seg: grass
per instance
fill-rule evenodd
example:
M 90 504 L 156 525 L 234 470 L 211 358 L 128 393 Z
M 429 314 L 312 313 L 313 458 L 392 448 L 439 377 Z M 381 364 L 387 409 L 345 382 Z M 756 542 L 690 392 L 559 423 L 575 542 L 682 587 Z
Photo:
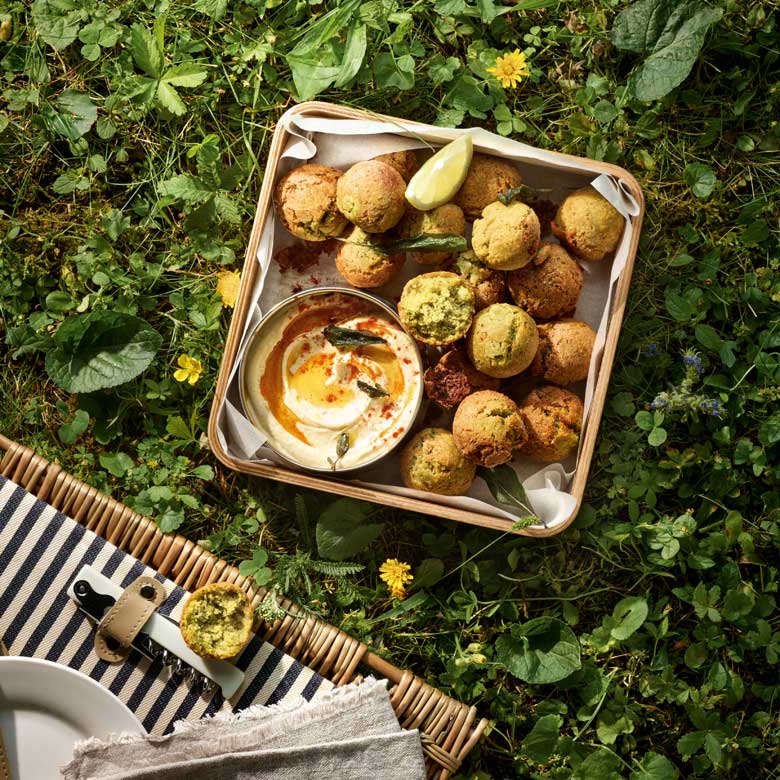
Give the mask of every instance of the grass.
M 7 349 L 0 371 L 4 434 L 62 463 L 65 468 L 238 563 L 262 548 L 269 556 L 257 573 L 393 660 L 477 707 L 493 726 L 461 772 L 464 778 L 772 778 L 780 747 L 777 674 L 780 640 L 777 614 L 780 452 L 780 257 L 778 231 L 780 183 L 780 101 L 776 3 L 711 0 L 724 14 L 709 32 L 688 78 L 665 97 L 640 102 L 627 84 L 643 55 L 617 49 L 609 39 L 619 2 L 428 2 L 224 3 L 214 0 L 172 5 L 147 0 L 69 4 L 12 0 L 0 7 L 3 103 L 0 107 L 0 310 Z M 341 86 L 326 85 L 318 97 L 376 111 L 454 126 L 481 125 L 536 146 L 613 161 L 638 176 L 649 205 L 585 505 L 571 530 L 546 542 L 513 537 L 369 505 L 333 505 L 333 497 L 246 479 L 221 468 L 202 439 L 230 315 L 215 293 L 217 274 L 241 266 L 274 122 L 329 68 L 342 67 L 348 31 L 367 38 L 366 54 L 354 53 Z M 143 375 L 111 390 L 69 394 L 48 380 L 40 348 L 63 320 L 79 312 L 108 310 L 142 317 L 164 337 L 158 353 Z M 556 682 L 524 682 L 525 627 L 541 617 L 580 646 L 581 668 Z M 316 529 L 335 517 L 351 516 L 355 528 L 374 527 L 348 557 L 361 566 L 321 566 Z M 150 75 L 148 34 L 165 14 L 163 66 L 187 66 L 189 75 L 165 104 L 141 88 Z M 410 609 L 396 609 L 377 573 L 386 557 L 408 561 L 416 571 Z M 514 90 L 504 90 L 484 69 L 517 46 L 527 54 L 532 74 Z M 693 394 L 719 403 L 718 417 L 685 400 L 651 408 L 658 395 L 687 382 Z M 182 353 L 202 361 L 203 372 L 194 386 L 172 379 Z M 208 196 L 169 184 L 183 174 L 212 178 Z M 702 372 L 682 362 L 695 352 Z

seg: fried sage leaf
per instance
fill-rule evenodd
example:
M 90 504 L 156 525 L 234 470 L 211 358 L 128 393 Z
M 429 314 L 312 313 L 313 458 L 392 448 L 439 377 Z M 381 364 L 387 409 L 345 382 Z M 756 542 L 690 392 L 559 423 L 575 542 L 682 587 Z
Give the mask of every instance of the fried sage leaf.
M 538 521 L 528 503 L 528 499 L 515 471 L 507 463 L 491 468 L 479 467 L 476 474 L 484 480 L 495 500 L 501 504 L 524 512 L 531 525 Z
M 501 193 L 497 196 L 498 200 L 504 205 L 507 206 L 514 200 L 519 198 L 528 197 L 535 193 L 528 187 L 524 185 L 520 186 L 515 188 L 511 188 Z
M 336 448 L 336 453 L 338 458 L 341 458 L 345 456 L 349 450 L 350 446 L 350 438 L 348 432 L 342 432 L 338 438 Z
M 386 390 L 379 385 L 372 385 L 361 380 L 357 380 L 357 385 L 360 390 L 368 395 L 369 397 L 374 398 L 386 397 L 390 395 Z
M 372 249 L 383 254 L 393 254 L 407 251 L 428 252 L 458 252 L 467 250 L 467 242 L 465 237 L 455 234 L 424 234 L 411 238 L 394 240 L 380 245 L 372 245 Z
M 367 331 L 358 330 L 332 325 L 324 327 L 323 334 L 328 342 L 337 347 L 342 348 L 348 348 L 387 343 L 385 339 Z

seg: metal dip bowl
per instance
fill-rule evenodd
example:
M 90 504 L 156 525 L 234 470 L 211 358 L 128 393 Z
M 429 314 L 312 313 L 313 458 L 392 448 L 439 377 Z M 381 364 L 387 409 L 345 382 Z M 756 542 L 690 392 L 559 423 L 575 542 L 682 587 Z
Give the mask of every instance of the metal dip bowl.
M 402 326 L 394 306 L 379 297 L 360 290 L 329 285 L 293 294 L 267 312 L 251 335 L 239 368 L 239 393 L 246 417 L 266 439 L 266 444 L 282 461 L 313 472 L 342 474 L 371 466 L 396 448 L 413 424 L 423 399 L 423 363 L 417 344 Z M 326 346 L 322 331 L 327 324 L 340 324 L 363 318 L 382 333 L 386 344 L 366 345 L 351 348 Z M 366 372 L 380 372 L 390 381 L 388 393 L 378 382 L 355 381 Z

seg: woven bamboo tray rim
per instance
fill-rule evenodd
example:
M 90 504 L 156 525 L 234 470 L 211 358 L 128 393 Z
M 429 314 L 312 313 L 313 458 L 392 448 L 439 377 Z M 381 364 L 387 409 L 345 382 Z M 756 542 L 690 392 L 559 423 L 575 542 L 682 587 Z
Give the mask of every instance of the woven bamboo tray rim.
M 286 599 L 281 604 L 290 614 L 272 624 L 260 623 L 257 634 L 338 686 L 361 679 L 360 665 L 391 681 L 390 698 L 395 712 L 403 728 L 420 730 L 429 780 L 445 780 L 455 771 L 483 734 L 489 721 L 477 717 L 476 708 L 466 706 L 426 683 L 408 671 L 399 668 L 370 652 L 367 645 L 358 641 L 336 627 L 314 617 L 305 615 L 297 605 Z M 257 606 L 268 592 L 239 573 L 238 569 L 179 534 L 163 534 L 154 522 L 67 473 L 58 465 L 0 434 L 0 475 L 9 479 L 189 591 L 210 583 L 219 581 L 237 583 L 250 597 Z
M 242 284 L 229 329 L 215 391 L 208 427 L 208 436 L 212 451 L 221 462 L 233 470 L 300 486 L 391 506 L 408 511 L 419 512 L 464 523 L 532 537 L 547 537 L 559 534 L 573 522 L 581 506 L 607 393 L 611 371 L 621 330 L 645 208 L 644 196 L 636 179 L 624 169 L 614 165 L 561 153 L 553 153 L 562 162 L 586 163 L 600 173 L 612 175 L 622 181 L 636 199 L 640 210 L 633 220 L 634 230 L 625 265 L 614 292 L 609 325 L 586 427 L 581 443 L 577 467 L 569 491 L 576 501 L 575 507 L 567 520 L 552 527 L 533 527 L 514 530 L 512 520 L 478 512 L 470 511 L 422 499 L 398 495 L 355 485 L 347 481 L 332 480 L 272 464 L 239 460 L 228 454 L 222 446 L 217 431 L 217 418 L 227 391 L 231 369 L 236 358 L 259 270 L 256 256 L 266 216 L 271 210 L 276 171 L 288 134 L 275 131 L 270 146 L 263 185 L 259 197 L 242 271 Z M 313 101 L 299 104 L 289 110 L 288 114 L 343 119 L 361 119 L 396 122 L 399 118 L 380 114 L 372 114 L 345 106 Z M 404 119 L 404 124 L 424 128 L 425 124 Z

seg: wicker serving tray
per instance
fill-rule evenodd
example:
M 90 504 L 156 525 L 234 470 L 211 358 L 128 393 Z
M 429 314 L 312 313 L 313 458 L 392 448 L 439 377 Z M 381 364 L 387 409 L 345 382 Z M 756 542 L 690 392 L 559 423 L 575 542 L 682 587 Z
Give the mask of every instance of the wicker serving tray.
M 292 614 L 272 624 L 261 623 L 258 633 L 262 638 L 339 686 L 360 679 L 362 668 L 391 681 L 391 703 L 403 728 L 420 730 L 429 780 L 445 780 L 458 769 L 462 761 L 478 741 L 488 722 L 477 718 L 476 708 L 468 707 L 429 685 L 409 671 L 400 669 L 370 652 L 367 645 L 356 640 L 332 625 L 303 613 L 294 603 L 284 600 L 281 605 Z M 220 581 L 236 583 L 250 595 L 254 605 L 258 604 L 267 593 L 231 565 L 181 535 L 162 533 L 155 523 L 65 472 L 62 468 L 0 434 L 0 475 L 4 476 L 189 591 L 210 583 Z
M 507 532 L 514 530 L 512 520 L 417 498 L 371 489 L 342 480 L 313 475 L 272 463 L 237 459 L 228 453 L 221 444 L 217 431 L 219 414 L 228 390 L 231 372 L 236 361 L 251 302 L 251 296 L 260 272 L 257 253 L 265 220 L 271 209 L 277 169 L 283 151 L 290 136 L 283 128 L 277 127 L 270 148 L 266 170 L 243 268 L 241 290 L 233 315 L 217 383 L 208 429 L 208 435 L 213 452 L 228 467 L 237 471 L 329 492 Z M 516 532 L 527 536 L 546 537 L 560 533 L 574 520 L 581 504 L 599 427 L 628 294 L 644 209 L 644 200 L 638 182 L 624 169 L 612 165 L 555 153 L 554 158 L 561 164 L 587 163 L 589 173 L 613 175 L 633 195 L 639 205 L 639 214 L 633 218 L 634 229 L 626 263 L 614 291 L 607 334 L 587 421 L 582 438 L 576 470 L 568 491 L 577 502 L 566 521 L 550 527 L 534 526 Z M 391 117 L 372 115 L 347 107 L 318 102 L 310 102 L 295 106 L 287 113 L 309 117 L 398 121 Z M 426 127 L 421 124 L 404 120 L 405 124 Z

